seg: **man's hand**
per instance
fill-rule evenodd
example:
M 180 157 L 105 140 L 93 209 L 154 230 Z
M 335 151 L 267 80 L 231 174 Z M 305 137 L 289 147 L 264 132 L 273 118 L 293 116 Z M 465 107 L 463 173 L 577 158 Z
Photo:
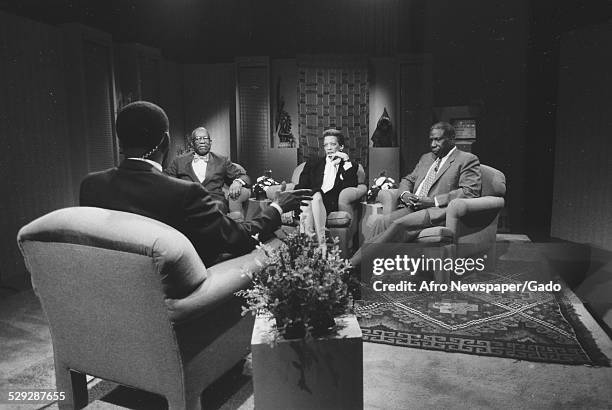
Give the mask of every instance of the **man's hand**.
M 405 191 L 400 195 L 399 200 L 403 203 L 408 207 L 413 207 L 414 201 L 415 201 L 419 198 L 417 196 L 407 191 Z
M 282 208 L 283 212 L 288 212 L 296 210 L 302 205 L 307 205 L 306 201 L 312 200 L 312 191 L 309 189 L 300 189 L 298 190 L 294 190 L 284 191 L 279 193 L 277 198 L 274 202 Z
M 230 185 L 229 190 L 229 197 L 234 200 L 238 198 L 241 192 L 242 184 L 236 181 L 235 181 Z
M 419 210 L 428 208 L 433 207 L 435 206 L 435 202 L 433 198 L 427 197 L 416 197 L 416 199 L 412 201 L 412 208 L 415 210 Z
M 420 197 L 406 191 L 406 192 L 402 193 L 399 199 L 408 207 L 412 208 L 414 210 L 419 210 L 429 208 L 435 206 L 435 202 L 433 198 L 427 197 Z

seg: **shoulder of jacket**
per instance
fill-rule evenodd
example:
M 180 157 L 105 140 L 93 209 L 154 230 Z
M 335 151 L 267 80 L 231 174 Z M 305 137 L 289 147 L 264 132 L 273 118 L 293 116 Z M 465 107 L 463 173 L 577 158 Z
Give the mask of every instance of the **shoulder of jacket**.
M 84 178 L 84 180 L 94 178 L 100 177 L 113 174 L 117 172 L 118 171 L 118 167 L 114 167 L 104 170 L 96 171 L 88 173 Z
M 433 157 L 433 153 L 431 152 L 426 152 L 419 158 L 419 162 L 427 161 L 429 160 L 433 160 L 432 155 Z
M 228 161 L 228 157 L 220 154 L 215 153 L 211 151 L 209 153 L 211 159 L 216 160 Z
M 457 157 L 460 157 L 466 160 L 467 161 L 472 161 L 474 160 L 479 161 L 479 158 L 475 154 L 457 149 L 456 154 Z

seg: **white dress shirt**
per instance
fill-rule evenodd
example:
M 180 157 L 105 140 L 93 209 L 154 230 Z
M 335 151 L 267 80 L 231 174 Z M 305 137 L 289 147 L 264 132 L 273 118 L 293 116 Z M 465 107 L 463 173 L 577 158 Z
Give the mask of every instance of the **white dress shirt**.
M 338 167 L 338 163 L 335 164 L 333 160 L 328 156 L 326 159 L 326 164 L 325 164 L 323 180 L 321 187 L 322 192 L 325 193 L 332 189 L 334 185 L 337 173 Z
M 195 173 L 200 183 L 204 181 L 206 175 L 207 165 L 210 158 L 210 154 L 208 153 L 203 156 L 196 155 L 195 153 L 192 162 L 192 166 Z

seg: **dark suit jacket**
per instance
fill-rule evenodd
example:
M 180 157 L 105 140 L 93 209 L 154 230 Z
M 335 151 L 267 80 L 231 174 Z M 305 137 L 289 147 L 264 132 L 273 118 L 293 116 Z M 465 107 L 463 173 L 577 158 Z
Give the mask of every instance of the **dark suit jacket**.
M 479 197 L 481 193 L 481 176 L 479 158 L 473 154 L 456 149 L 449 157 L 437 174 L 428 196 L 435 199 L 439 206 L 427 209 L 432 223 L 438 223 L 444 220 L 446 215 L 445 207 L 455 198 L 464 198 Z M 398 192 L 408 191 L 414 193 L 425 177 L 430 167 L 437 158 L 432 152 L 423 155 L 412 172 L 401 179 Z
M 179 230 L 191 241 L 205 264 L 209 267 L 223 252 L 238 255 L 244 254 L 252 250 L 256 243 L 252 236 L 259 233 L 262 240 L 270 236 L 281 224 L 280 215 L 277 210 L 271 207 L 265 209 L 260 217 L 248 222 L 238 223 L 221 213 L 209 194 L 201 184 L 179 180 L 165 175 L 150 164 L 143 161 L 126 159 L 116 168 L 90 174 L 82 181 L 80 189 L 80 205 L 90 206 L 136 213 L 161 221 Z
M 309 188 L 316 192 L 320 190 L 323 182 L 324 173 L 326 161 L 325 157 L 321 158 L 318 158 L 307 161 L 300 176 L 299 181 L 294 189 Z M 338 170 L 332 191 L 337 191 L 338 193 L 343 189 L 347 187 L 353 187 L 357 186 L 358 182 L 357 176 L 358 164 L 350 160 L 352 166 L 348 169 L 344 169 L 345 162 L 341 161 L 339 165 Z
M 201 184 L 210 193 L 219 199 L 225 199 L 222 188 L 225 183 L 230 184 L 236 179 L 240 179 L 247 185 L 251 182 L 243 167 L 230 161 L 228 158 L 210 152 L 210 158 L 207 165 L 205 178 Z M 192 164 L 194 153 L 192 152 L 175 158 L 164 172 L 171 176 L 188 181 L 200 183 L 193 169 Z

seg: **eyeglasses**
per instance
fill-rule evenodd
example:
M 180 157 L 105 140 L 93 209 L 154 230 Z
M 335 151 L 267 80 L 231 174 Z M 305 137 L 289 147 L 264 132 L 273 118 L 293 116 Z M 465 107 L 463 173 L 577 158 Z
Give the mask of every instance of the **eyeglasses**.
M 209 137 L 201 137 L 197 136 L 193 138 L 194 143 L 195 142 L 202 141 L 206 141 L 210 142 L 213 140 Z

